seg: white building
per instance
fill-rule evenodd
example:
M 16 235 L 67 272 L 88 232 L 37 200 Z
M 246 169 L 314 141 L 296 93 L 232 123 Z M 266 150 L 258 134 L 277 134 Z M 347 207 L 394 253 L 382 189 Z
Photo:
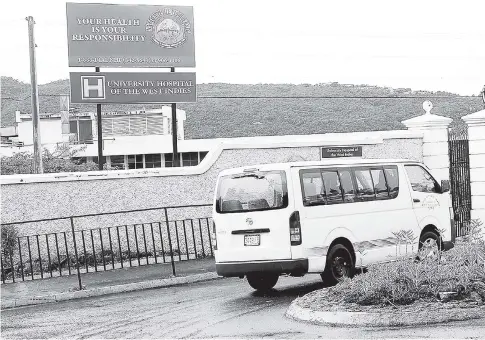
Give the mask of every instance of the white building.
M 135 111 L 123 114 L 102 114 L 102 120 L 103 154 L 106 158 L 105 162 L 110 166 L 122 169 L 129 169 L 163 167 L 173 167 L 171 108 L 163 105 L 160 109 Z M 79 150 L 76 156 L 81 161 L 91 161 L 98 162 L 98 145 L 96 115 L 92 113 L 83 113 L 69 117 L 69 133 L 63 133 L 61 114 L 43 115 L 40 120 L 41 143 L 43 148 L 53 151 L 58 145 L 67 143 L 73 148 Z M 33 131 L 31 115 L 21 113 L 16 111 L 16 125 L 12 128 L 2 130 L 2 137 L 8 137 L 9 143 L 2 142 L 1 156 L 10 156 L 14 153 L 28 151 L 33 152 Z M 217 140 L 184 140 L 184 122 L 186 118 L 185 110 L 177 110 L 178 149 L 181 166 L 193 166 L 199 164 L 211 148 L 216 145 Z

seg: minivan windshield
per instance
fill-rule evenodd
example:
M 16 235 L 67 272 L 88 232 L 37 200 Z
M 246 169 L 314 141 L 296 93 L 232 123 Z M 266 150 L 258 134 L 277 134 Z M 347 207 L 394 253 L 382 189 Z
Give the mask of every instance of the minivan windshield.
M 258 211 L 284 208 L 288 206 L 287 187 L 286 175 L 284 171 L 260 171 L 256 172 L 249 172 L 233 175 L 224 176 L 220 178 L 216 206 L 217 213 L 232 213 L 254 211 Z

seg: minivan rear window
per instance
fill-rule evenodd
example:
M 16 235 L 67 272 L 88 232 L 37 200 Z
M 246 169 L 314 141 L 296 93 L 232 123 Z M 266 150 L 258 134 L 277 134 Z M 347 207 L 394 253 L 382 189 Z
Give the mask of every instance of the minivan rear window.
M 216 206 L 217 213 L 232 213 L 269 210 L 286 208 L 288 204 L 287 181 L 285 171 L 262 171 L 260 172 L 250 172 L 226 176 L 221 177 L 219 182 Z

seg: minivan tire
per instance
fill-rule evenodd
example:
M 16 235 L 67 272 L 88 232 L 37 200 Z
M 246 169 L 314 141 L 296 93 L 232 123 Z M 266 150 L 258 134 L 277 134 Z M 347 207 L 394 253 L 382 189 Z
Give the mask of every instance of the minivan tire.
M 321 275 L 323 281 L 328 284 L 333 285 L 338 283 L 342 281 L 347 277 L 351 278 L 354 274 L 355 268 L 354 260 L 348 248 L 341 244 L 335 244 L 329 251 L 327 255 L 326 265 L 324 271 Z
M 440 254 L 439 254 L 442 249 L 441 244 L 441 238 L 436 232 L 430 231 L 426 231 L 420 238 L 419 242 L 419 246 L 418 259 L 422 260 L 421 256 L 421 252 L 424 245 L 425 246 L 431 242 L 432 241 L 436 242 L 437 247 L 438 249 L 438 253 L 436 254 L 438 261 L 440 257 Z
M 279 276 L 278 274 L 268 273 L 248 273 L 246 276 L 249 284 L 252 288 L 258 291 L 262 291 L 262 292 L 271 290 L 276 284 L 278 282 Z

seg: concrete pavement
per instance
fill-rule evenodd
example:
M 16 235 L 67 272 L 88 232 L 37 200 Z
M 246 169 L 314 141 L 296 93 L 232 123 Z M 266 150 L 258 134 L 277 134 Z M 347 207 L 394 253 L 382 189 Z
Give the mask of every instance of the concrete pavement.
M 137 290 L 203 281 L 217 278 L 215 271 L 214 259 L 202 259 L 200 260 L 182 261 L 176 263 L 176 273 L 177 277 L 173 277 L 171 264 L 169 263 L 111 270 L 101 272 L 82 274 L 81 278 L 85 290 L 77 292 L 79 286 L 77 275 L 49 278 L 41 280 L 29 280 L 22 282 L 1 285 L 1 305 L 2 309 L 28 305 L 48 303 L 68 300 L 86 297 L 133 291 Z
M 254 292 L 245 281 L 237 278 L 224 279 L 174 287 L 154 289 L 34 306 L 18 308 L 2 311 L 1 335 L 7 339 L 44 338 L 199 338 L 302 338 L 436 338 L 440 339 L 459 338 L 473 338 L 477 339 L 485 337 L 485 319 L 443 324 L 430 326 L 403 328 L 364 328 L 328 327 L 299 322 L 284 317 L 286 309 L 295 298 L 316 289 L 324 288 L 319 276 L 308 276 L 301 278 L 281 278 L 273 292 L 264 295 Z

